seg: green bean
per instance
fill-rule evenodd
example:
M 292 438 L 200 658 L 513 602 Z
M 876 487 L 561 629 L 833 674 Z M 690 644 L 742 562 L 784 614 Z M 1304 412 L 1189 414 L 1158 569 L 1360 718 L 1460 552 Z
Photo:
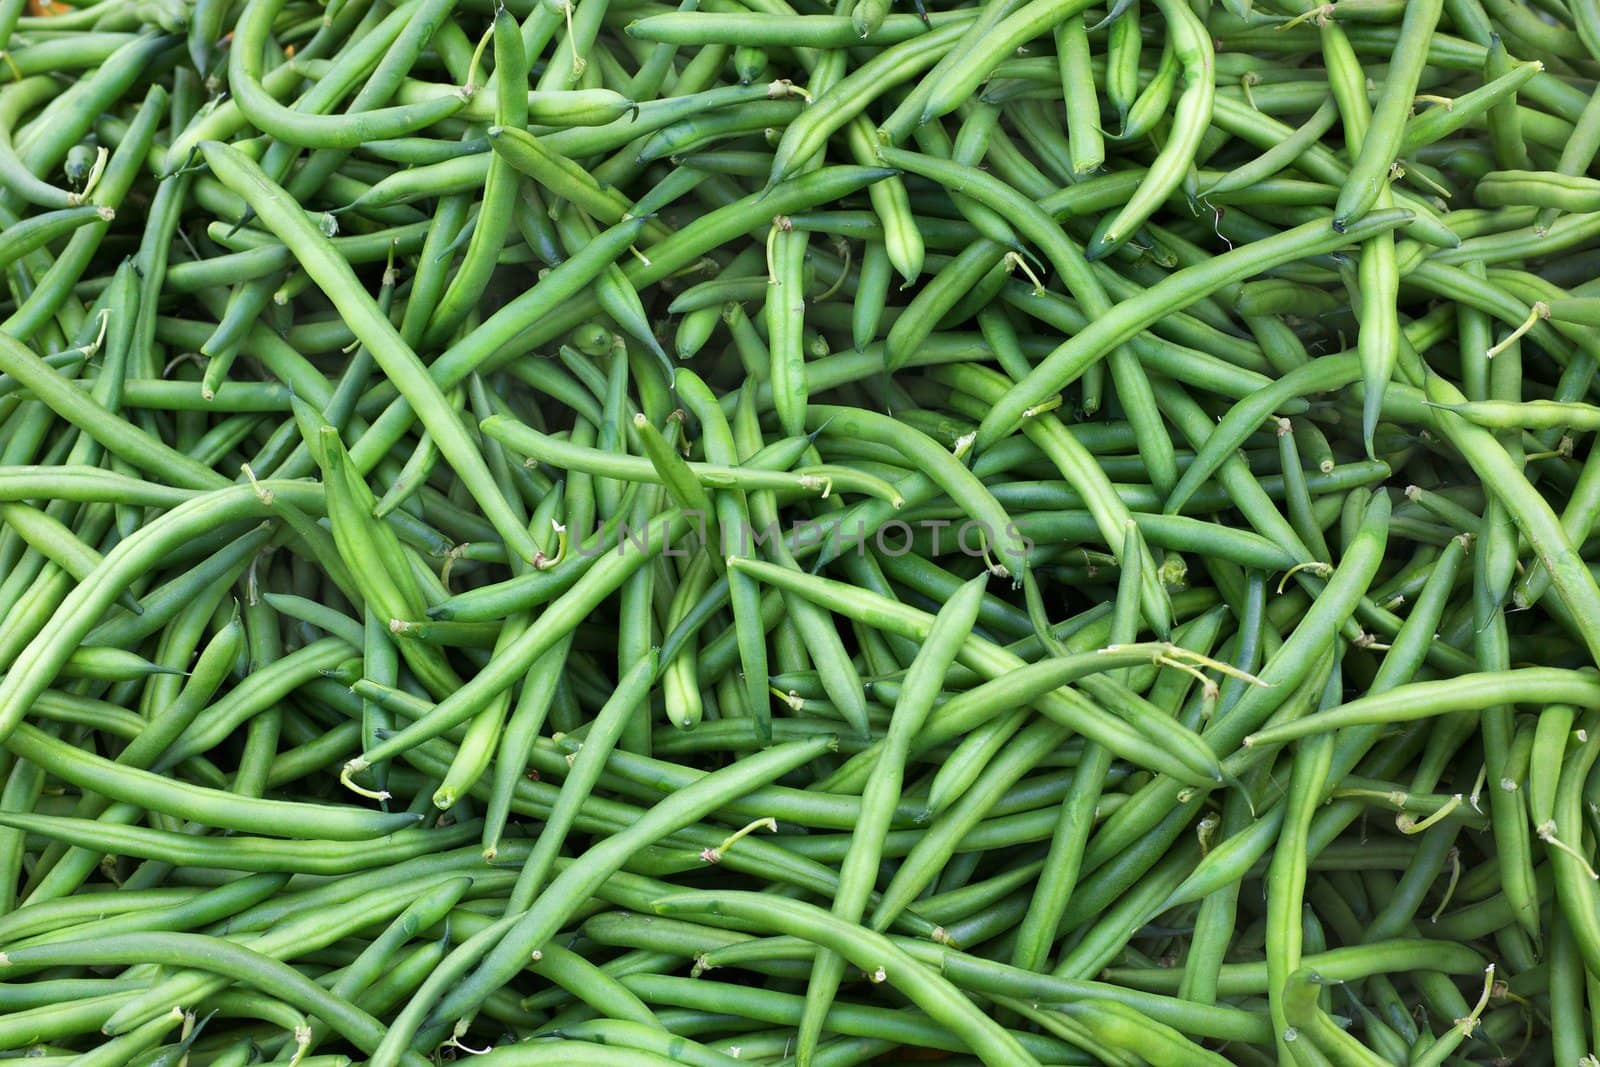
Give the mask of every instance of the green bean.
M 1581 1057 L 1600 998 L 1588 841 L 1600 582 L 1589 556 L 1600 510 L 1598 285 L 1593 284 L 1596 0 L 1342 0 L 1253 14 L 1245 4 L 979 0 L 935 13 L 884 1 L 332 0 L 327 9 L 277 0 L 93 0 L 45 17 L 0 0 L 0 723 L 3 1047 L 59 1063 L 334 1062 L 339 1047 L 383 1067 L 472 1052 L 509 1063 L 770 1061 L 814 1067 L 943 1052 L 961 1063 L 1352 1063 Z M 1488 957 L 1507 996 L 1472 998 Z
M 930 32 L 917 35 L 891 47 L 832 86 L 808 108 L 803 118 L 789 125 L 775 153 L 768 184 L 769 188 L 794 174 L 799 164 L 812 156 L 831 134 L 845 126 L 871 103 L 873 94 L 910 79 L 939 60 L 943 50 L 962 37 L 969 27 L 968 19 L 962 18 Z
M 281 831 L 288 819 L 314 836 L 337 840 L 357 840 L 384 835 L 415 822 L 411 816 L 348 811 L 328 806 L 256 800 L 241 804 L 231 797 L 119 765 L 87 753 L 75 753 L 71 747 L 26 724 L 19 724 L 7 740 L 8 748 L 59 777 L 112 799 L 141 803 L 154 810 L 228 829 L 273 833 Z
M 729 915 L 812 940 L 841 954 L 853 965 L 868 971 L 876 981 L 890 981 L 935 1020 L 948 1027 L 989 1063 L 1012 1064 L 1036 1063 L 1014 1037 L 976 1009 L 947 980 L 929 970 L 885 937 L 839 922 L 816 906 L 749 893 L 727 892 L 678 893 L 656 902 L 656 910 L 664 914 Z
M 554 268 L 541 285 L 534 286 L 440 356 L 429 372 L 445 387 L 454 386 L 479 367 L 479 363 L 517 335 L 527 323 L 527 317 L 567 299 L 589 281 L 637 235 L 643 224 L 642 220 L 627 220 L 590 244 L 588 248 Z M 352 448 L 352 459 L 364 469 L 370 466 L 405 433 L 411 413 L 408 400 L 402 398 L 394 402 Z
M 926 613 L 861 590 L 848 591 L 829 580 L 799 575 L 762 563 L 741 559 L 730 561 L 730 569 L 741 569 L 760 576 L 767 583 L 787 588 L 836 610 L 865 617 L 874 624 L 916 639 L 924 639 L 932 618 Z M 1068 690 L 1039 699 L 1040 710 L 1090 738 L 1147 765 L 1162 765 L 1186 779 L 1194 776 L 1183 761 L 1175 759 L 1156 748 L 1135 731 L 1086 702 L 1081 702 Z M 962 654 L 974 668 L 993 678 L 1023 665 L 1010 653 L 979 639 L 970 639 Z
M 539 842 L 524 864 L 511 897 L 510 910 L 520 911 L 530 906 L 537 898 L 564 837 L 565 831 L 587 791 L 593 787 L 611 747 L 645 695 L 642 691 L 656 673 L 657 661 L 653 655 L 647 655 L 632 667 L 596 718 L 564 784 L 561 795 Z
M 23 384 L 64 418 L 81 427 L 109 450 L 139 467 L 161 475 L 182 488 L 211 489 L 227 483 L 220 475 L 160 441 L 106 409 L 91 397 L 85 395 L 18 342 L 8 337 L 0 342 L 0 368 Z
M 519 971 L 529 953 L 553 934 L 583 897 L 609 874 L 619 868 L 632 852 L 713 809 L 724 795 L 738 792 L 807 762 L 827 749 L 828 739 L 776 747 L 705 778 L 656 805 L 646 815 L 585 854 L 583 859 L 560 872 L 527 912 L 510 916 L 503 937 L 491 948 L 465 945 L 454 954 L 467 966 L 482 959 L 472 979 L 443 996 L 442 983 L 455 980 L 449 969 L 436 972 L 439 982 L 422 989 L 394 1023 L 384 1043 L 374 1054 L 376 1064 L 392 1063 L 424 1019 L 423 1012 L 451 1018 L 473 994 L 472 985 L 494 975 Z
M 558 945 L 548 944 L 536 951 L 533 969 L 542 976 L 568 989 L 586 1005 L 619 1022 L 631 1023 L 647 1028 L 660 1036 L 667 1032 L 646 1005 L 602 970 L 578 954 Z M 566 1027 L 556 1032 L 566 1034 Z
M 591 175 L 565 156 L 550 149 L 546 142 L 521 129 L 496 126 L 488 130 L 489 145 L 512 166 L 547 189 L 559 189 L 562 198 L 570 200 L 608 225 L 615 225 L 628 217 L 630 206 L 627 199 L 613 189 L 603 186 Z M 647 220 L 643 233 L 650 242 L 661 240 L 671 232 L 657 222 Z
M 275 0 L 252 0 L 241 15 L 234 44 L 229 51 L 228 79 L 243 114 L 258 127 L 291 144 L 321 148 L 356 148 L 366 139 L 401 136 L 432 125 L 458 111 L 466 102 L 468 92 L 425 102 L 341 117 L 315 116 L 291 111 L 278 104 L 261 82 L 262 53 L 273 21 L 283 6 Z
M 802 334 L 805 317 L 803 268 L 809 234 L 779 224 L 776 219 L 769 243 L 774 273 L 767 288 L 765 305 L 769 355 L 769 376 L 773 384 L 773 407 L 786 434 L 797 435 L 803 431 L 807 402 Z
M 1254 428 L 1262 423 L 1270 412 L 1280 407 L 1286 400 L 1303 392 L 1318 392 L 1340 388 L 1354 381 L 1358 371 L 1357 360 L 1347 356 L 1333 356 L 1313 362 L 1282 376 L 1274 385 L 1235 406 L 1222 421 L 1168 496 L 1164 511 L 1168 513 L 1179 513 L 1193 493 L 1221 464 Z
M 191 864 L 247 871 L 299 871 L 309 873 L 341 873 L 378 866 L 475 838 L 478 828 L 471 824 L 446 830 L 404 830 L 367 840 L 373 847 L 358 851 L 347 847 L 348 842 L 235 837 L 224 839 L 194 838 L 183 834 L 55 816 L 24 815 L 0 811 L 0 824 L 87 848 L 96 848 L 178 864 Z
M 1441 407 L 1465 418 L 1476 425 L 1492 429 L 1520 428 L 1539 429 L 1569 428 L 1580 431 L 1592 431 L 1600 427 L 1600 421 L 1595 418 L 1596 408 L 1587 404 L 1535 400 L 1519 402 L 1485 400 Z
M 8 224 L 3 229 L 7 239 L 6 249 L 0 256 L 0 267 L 4 267 L 29 253 L 73 232 L 79 227 L 95 220 L 110 222 L 115 218 L 115 211 L 108 207 L 83 205 L 76 207 L 67 207 Z
M 1538 495 L 1524 491 L 1528 485 L 1521 474 L 1508 471 L 1511 463 L 1503 448 L 1485 430 L 1467 427 L 1461 420 L 1440 419 L 1440 427 L 1463 451 L 1475 468 L 1481 470 L 1508 512 L 1522 529 L 1551 576 L 1559 595 L 1581 617 L 1591 600 L 1600 606 L 1600 590 L 1585 568 L 1574 566 L 1572 551 L 1555 515 L 1543 501 L 1534 499 Z M 1465 400 L 1458 391 L 1431 374 L 1428 381 L 1428 398 L 1436 403 L 1459 403 Z M 1600 647 L 1600 634 L 1591 633 L 1579 623 L 1585 642 Z
M 404 929 L 406 913 L 418 914 L 407 906 L 416 891 L 414 887 L 385 886 L 378 891 L 338 902 L 318 915 L 300 914 L 270 931 L 240 938 L 246 948 L 273 958 L 310 953 L 332 944 L 355 929 L 401 913 L 399 921 Z M 227 988 L 227 979 L 209 975 L 202 969 L 183 970 L 169 976 L 121 1008 L 105 1023 L 106 1032 L 117 1032 L 154 1015 L 172 999 L 198 999 Z M 425 913 L 436 906 L 432 884 L 425 884 L 419 910 Z M 460 890 L 460 879 L 451 878 L 444 883 Z M 362 961 L 357 956 L 352 966 Z
M 646 16 L 627 24 L 627 34 L 641 40 L 687 45 L 725 44 L 742 46 L 832 48 L 893 45 L 925 34 L 927 26 L 966 21 L 971 16 L 956 11 L 931 13 L 928 24 L 911 15 L 890 15 L 871 34 L 859 34 L 850 18 L 830 15 L 780 16 L 752 13 L 665 13 Z
M 103 559 L 98 552 L 81 542 L 70 529 L 49 515 L 20 503 L 0 504 L 0 520 L 22 537 L 28 544 L 77 580 L 83 581 Z M 120 605 L 136 614 L 142 610 L 130 593 L 125 591 L 119 599 Z
M 947 671 L 975 620 L 984 592 L 986 575 L 968 582 L 936 617 L 927 640 L 910 667 L 878 759 L 877 770 L 862 795 L 861 820 L 852 836 L 852 845 L 841 866 L 840 885 L 831 913 L 844 922 L 860 922 L 881 860 L 882 840 L 899 797 L 912 739 L 920 732 Z M 813 1054 L 830 1004 L 843 972 L 843 957 L 821 950 L 813 963 L 804 1012 L 799 1023 L 797 1057 L 808 1058 Z M 874 923 L 877 927 L 886 905 L 880 900 Z
M 1207 198 L 1248 188 L 1260 181 L 1277 174 L 1291 165 L 1326 133 L 1338 117 L 1338 108 L 1331 98 L 1322 103 L 1304 124 L 1254 159 L 1222 175 L 1201 191 L 1201 196 Z
M 624 981 L 650 1000 L 665 1004 L 686 1004 L 726 1010 L 747 999 L 748 1005 L 739 1009 L 760 1020 L 791 1025 L 801 1010 L 802 998 L 774 990 L 757 990 L 732 984 L 655 975 L 633 975 Z M 860 1004 L 836 1004 L 829 1014 L 828 1028 L 836 1033 L 882 1035 L 914 1043 L 920 1047 L 959 1051 L 966 1047 L 958 1038 L 920 1013 L 908 1013 Z M 1050 1055 L 1032 1034 L 1020 1034 L 1016 1036 L 1045 1055 Z M 826 1051 L 825 1045 L 819 1052 L 819 1062 Z
M 1122 532 L 1131 517 L 1088 454 L 1056 420 L 1046 415 L 1025 423 L 1024 431 L 1030 440 L 1041 444 L 1063 475 L 1078 491 L 1094 516 L 1105 543 L 1117 550 L 1122 546 Z M 1142 574 L 1141 609 L 1159 637 L 1169 629 L 1170 610 L 1165 592 L 1160 586 L 1152 563 Z M 980 399 L 990 403 L 1002 393 L 1001 381 L 995 377 L 985 378 L 976 373 L 957 374 L 935 371 L 937 377 L 958 385 Z M 1025 521 L 1018 528 L 1025 529 Z
M 560 1036 L 572 1040 L 587 1040 L 615 1048 L 635 1049 L 656 1054 L 666 1061 L 697 1067 L 733 1067 L 741 1061 L 731 1056 L 722 1054 L 709 1047 L 682 1037 L 664 1034 L 659 1030 L 621 1019 L 595 1019 L 561 1027 Z
M 435 306 L 424 337 L 433 341 L 448 336 L 465 316 L 492 271 L 504 241 L 516 195 L 517 181 L 512 166 L 497 155 L 490 167 L 476 223 L 461 262 Z M 496 13 L 493 27 L 496 103 L 495 122 L 502 127 L 523 127 L 528 123 L 527 73 L 519 26 L 514 18 L 502 9 Z
M 198 965 L 252 985 L 334 1025 L 342 1035 L 364 1049 L 374 1047 L 380 1027 L 375 1018 L 328 994 L 324 989 L 283 963 L 219 939 L 196 934 L 167 933 L 159 934 L 125 934 L 85 943 L 73 943 L 18 949 L 5 954 L 10 966 L 30 965 L 36 958 L 59 963 L 78 962 L 94 965 L 127 964 L 162 961 L 182 967 Z M 412 1052 L 403 1059 L 409 1064 L 427 1063 L 422 1057 Z
M 1112 305 L 1076 246 L 1064 238 L 1052 219 L 1040 208 L 975 169 L 885 148 L 878 154 L 886 162 L 935 178 L 946 184 L 968 190 L 987 207 L 1017 220 L 1019 228 L 1044 250 L 1090 316 L 1107 314 Z M 1129 351 L 1117 348 L 1109 356 L 1119 395 L 1134 424 L 1140 428 L 1141 451 L 1157 489 L 1166 489 L 1176 477 L 1175 464 L 1164 434 L 1158 431 L 1159 418 L 1145 375 Z M 895 349 L 892 331 L 887 363 L 892 371 L 905 360 Z
M 1517 65 L 1484 85 L 1451 100 L 1448 104 L 1433 107 L 1408 119 L 1399 147 L 1399 154 L 1403 156 L 1411 154 L 1424 145 L 1437 141 L 1483 116 L 1489 109 L 1499 106 L 1542 69 L 1536 62 Z
M 1485 175 L 1475 191 L 1479 202 L 1488 207 L 1527 206 L 1558 209 L 1569 212 L 1593 212 L 1597 203 L 1597 186 L 1594 180 L 1579 176 L 1554 175 L 1548 171 L 1497 170 Z
M 993 443 L 1002 430 L 1009 430 L 1027 417 L 1026 413 L 1073 379 L 1087 365 L 1116 344 L 1124 342 L 1174 308 L 1215 291 L 1229 281 L 1241 279 L 1281 261 L 1330 250 L 1404 222 L 1404 213 L 1377 213 L 1368 216 L 1341 237 L 1315 221 L 1224 254 L 1207 263 L 1180 270 L 1133 299 L 1120 302 L 1109 315 L 1094 320 L 1088 328 L 1050 353 L 1025 379 L 1013 386 L 984 419 L 976 446 L 981 449 Z
M 1387 723 L 1485 707 L 1498 703 L 1531 699 L 1555 703 L 1582 703 L 1593 695 L 1595 682 L 1581 673 L 1557 668 L 1516 668 L 1511 670 L 1464 675 L 1458 678 L 1429 682 L 1414 682 L 1382 694 L 1359 698 L 1308 719 L 1282 723 L 1251 735 L 1247 742 L 1252 745 L 1273 744 L 1338 728 L 1375 722 L 1378 715 Z
M 442 453 L 471 487 L 503 537 L 523 558 L 531 560 L 537 549 L 509 509 L 476 448 L 466 436 L 440 390 L 413 353 L 368 298 L 361 296 L 347 313 L 379 366 L 393 379 L 439 445 Z M 285 209 L 275 197 L 275 186 L 250 160 L 229 147 L 207 141 L 200 147 L 209 165 L 242 194 L 291 249 L 321 287 L 347 300 L 363 291 L 347 264 L 331 252 L 324 238 L 297 212 Z
M 1390 68 L 1372 115 L 1334 209 L 1334 228 L 1342 231 L 1374 205 L 1400 147 L 1416 86 L 1428 57 L 1428 44 L 1442 11 L 1442 2 L 1407 4 L 1398 45 L 1391 59 Z
M 695 1061 L 678 1059 L 639 1049 L 621 1048 L 608 1044 L 592 1044 L 563 1036 L 558 1039 L 546 1039 L 501 1046 L 485 1052 L 489 1059 L 485 1062 L 506 1067 L 537 1067 L 569 1063 L 579 1067 L 599 1067 L 604 1064 L 615 1064 L 621 1067 L 665 1067 L 669 1064 Z
M 1085 251 L 1089 260 L 1101 259 L 1128 240 L 1139 227 L 1180 183 L 1184 171 L 1192 164 L 1200 138 L 1210 121 L 1215 82 L 1213 71 L 1215 59 L 1209 35 L 1188 6 L 1166 0 L 1156 0 L 1167 26 L 1169 43 L 1183 69 L 1185 85 L 1175 109 L 1172 132 L 1137 191 Z
M 998 572 L 1019 581 L 1027 566 L 1026 557 L 1015 535 L 1015 524 L 981 484 L 953 456 L 923 439 L 914 431 L 878 414 L 859 409 L 812 404 L 807 411 L 807 422 L 830 425 L 836 432 L 849 433 L 861 438 L 879 441 L 902 452 L 910 462 L 923 464 L 930 475 L 980 524 L 984 542 L 992 547 L 1000 561 Z
M 992 71 L 1000 59 L 1010 54 L 1019 45 L 1045 32 L 1064 19 L 1081 12 L 1088 6 L 1072 0 L 1056 0 L 1046 3 L 1035 0 L 1031 3 L 996 5 L 991 9 L 997 21 L 980 23 L 980 31 L 965 48 L 952 50 L 949 64 L 940 63 L 895 114 L 907 111 L 907 105 L 914 102 L 921 105 L 920 116 L 906 112 L 907 122 L 924 123 L 956 109 Z M 890 143 L 897 143 L 908 125 L 894 125 L 895 115 L 891 115 L 890 122 L 880 129 L 880 137 Z

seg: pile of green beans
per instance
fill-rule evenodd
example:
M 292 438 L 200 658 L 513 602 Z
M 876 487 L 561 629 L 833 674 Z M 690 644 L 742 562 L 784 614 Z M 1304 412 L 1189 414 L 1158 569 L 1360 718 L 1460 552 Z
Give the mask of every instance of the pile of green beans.
M 1600 1061 L 1600 0 L 558 0 L 0 0 L 0 1057 L 76 1067 L 794 1064 L 1404 1067 Z

